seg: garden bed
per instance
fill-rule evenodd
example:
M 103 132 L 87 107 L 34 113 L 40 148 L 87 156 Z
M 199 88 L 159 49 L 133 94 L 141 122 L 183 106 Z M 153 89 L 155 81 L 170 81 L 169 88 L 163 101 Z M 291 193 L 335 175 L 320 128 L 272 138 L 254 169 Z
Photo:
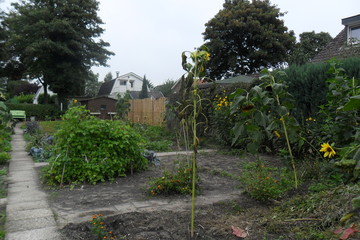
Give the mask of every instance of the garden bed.
M 102 183 L 95 185 L 81 184 L 74 187 L 69 187 L 61 189 L 49 189 L 51 204 L 60 225 L 63 226 L 62 233 L 70 239 L 97 239 L 90 230 L 90 224 L 91 216 L 97 214 L 103 214 L 106 226 L 118 236 L 128 236 L 124 239 L 186 239 L 189 234 L 190 211 L 191 207 L 190 196 L 159 196 L 151 197 L 145 193 L 147 184 L 151 178 L 161 176 L 165 168 L 172 169 L 177 161 L 185 156 L 161 157 L 161 167 L 152 166 L 146 171 L 122 178 L 118 178 L 113 182 Z M 237 156 L 224 155 L 213 153 L 199 154 L 198 161 L 201 193 L 198 197 L 196 212 L 196 233 L 199 239 L 236 239 L 231 230 L 231 225 L 246 229 L 250 232 L 247 239 L 262 239 L 264 232 L 264 226 L 262 226 L 261 219 L 268 214 L 268 206 L 260 203 L 243 194 L 236 179 L 240 174 L 242 161 L 248 161 Z M 145 204 L 152 201 L 153 206 L 148 208 L 139 208 L 126 211 L 118 208 L 126 203 Z
M 106 182 L 95 185 L 87 184 L 81 184 L 59 188 L 47 189 L 53 210 L 65 239 L 77 240 L 84 239 L 103 239 L 95 236 L 91 230 L 95 227 L 90 223 L 95 215 L 102 214 L 105 230 L 110 231 L 121 239 L 135 240 L 146 239 L 170 239 L 179 240 L 189 239 L 190 232 L 191 196 L 176 195 L 166 196 L 151 196 L 146 193 L 149 180 L 155 177 L 162 177 L 164 169 L 172 170 L 183 156 L 165 156 L 161 158 L 161 166 L 151 166 L 147 171 L 134 173 L 134 175 L 116 179 L 114 182 Z M 341 209 L 332 197 L 332 192 L 324 201 L 320 198 L 316 201 L 322 208 L 311 212 L 304 212 L 302 216 L 295 217 L 285 212 L 297 209 L 298 203 L 292 207 L 288 206 L 295 195 L 304 199 L 301 204 L 305 204 L 307 191 L 306 184 L 296 191 L 289 191 L 283 200 L 265 203 L 254 200 L 240 188 L 238 178 L 241 173 L 243 162 L 254 161 L 253 157 L 243 157 L 214 153 L 201 153 L 198 158 L 198 170 L 201 180 L 200 184 L 201 192 L 197 197 L 195 223 L 195 229 L 196 239 L 240 239 L 232 234 L 231 226 L 243 229 L 248 233 L 246 239 L 253 240 L 264 239 L 268 240 L 277 239 L 338 239 L 332 232 L 338 224 L 338 215 L 324 226 L 320 224 L 337 212 L 339 216 L 352 208 Z M 264 161 L 273 166 L 281 166 L 282 162 L 279 158 L 263 156 Z M 349 202 L 356 195 L 350 195 L 339 202 Z M 279 207 L 284 205 L 289 207 L 274 212 L 272 207 Z M 325 204 L 331 200 L 333 204 Z

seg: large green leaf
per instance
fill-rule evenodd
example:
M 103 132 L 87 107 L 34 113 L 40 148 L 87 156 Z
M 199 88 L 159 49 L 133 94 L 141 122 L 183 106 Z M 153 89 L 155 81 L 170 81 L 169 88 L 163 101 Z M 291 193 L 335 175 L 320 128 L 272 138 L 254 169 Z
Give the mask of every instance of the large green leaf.
M 350 98 L 349 102 L 345 104 L 342 108 L 340 108 L 341 110 L 348 111 L 356 110 L 360 109 L 360 95 L 355 95 L 357 96 L 350 97 Z

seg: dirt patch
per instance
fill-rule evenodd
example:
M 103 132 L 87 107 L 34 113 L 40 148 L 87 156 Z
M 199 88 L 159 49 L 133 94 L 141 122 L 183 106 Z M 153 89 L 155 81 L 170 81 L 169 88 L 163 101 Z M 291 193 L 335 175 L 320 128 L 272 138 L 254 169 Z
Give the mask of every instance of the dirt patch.
M 122 178 L 118 178 L 112 183 L 107 182 L 94 185 L 85 184 L 61 189 L 48 189 L 51 205 L 65 239 L 98 239 L 91 233 L 89 220 L 93 214 L 104 214 L 106 229 L 110 229 L 119 237 L 123 236 L 127 239 L 176 239 L 183 240 L 189 238 L 189 228 L 191 203 L 190 196 L 183 196 L 151 197 L 145 193 L 150 178 L 162 176 L 164 169 L 173 169 L 179 161 L 186 161 L 186 157 L 182 155 L 161 157 L 161 166 L 152 166 L 146 171 Z M 236 177 L 240 175 L 242 162 L 249 159 L 215 153 L 207 153 L 198 155 L 198 172 L 201 179 L 201 194 L 197 197 L 195 222 L 196 239 L 239 239 L 232 234 L 231 226 L 236 226 L 248 230 L 249 236 L 245 239 L 264 239 L 264 225 L 261 219 L 267 215 L 269 210 L 268 206 L 259 203 L 251 199 L 245 194 L 243 194 Z M 266 239 L 273 239 L 268 234 Z

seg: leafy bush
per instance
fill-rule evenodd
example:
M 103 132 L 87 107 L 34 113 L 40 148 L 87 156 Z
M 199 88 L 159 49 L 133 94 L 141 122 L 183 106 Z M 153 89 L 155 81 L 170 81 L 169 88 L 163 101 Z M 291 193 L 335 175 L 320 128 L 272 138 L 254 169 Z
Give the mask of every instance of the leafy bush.
M 119 121 L 113 121 L 103 120 L 90 116 L 89 111 L 83 106 L 76 106 L 69 109 L 63 117 L 63 122 L 60 128 L 55 135 L 55 144 L 53 150 L 53 156 L 50 160 L 50 165 L 44 171 L 45 179 L 51 184 L 59 183 L 88 182 L 95 184 L 100 181 L 111 180 L 119 176 L 125 176 L 129 171 L 144 170 L 147 166 L 147 161 L 142 155 L 143 150 L 138 143 L 144 140 L 128 125 Z
M 60 111 L 58 107 L 54 105 L 33 104 L 16 104 L 6 103 L 7 107 L 11 110 L 25 110 L 26 114 L 27 117 L 34 116 L 38 120 L 44 120 L 48 118 L 53 119 L 58 119 L 60 116 Z
M 9 156 L 11 155 L 5 152 L 0 152 L 0 164 L 4 164 L 8 162 L 8 161 L 11 157 Z
M 48 95 L 48 104 L 55 104 L 57 97 L 57 95 Z M 40 104 L 44 104 L 45 98 L 44 99 L 44 94 L 40 94 L 38 98 L 38 103 Z
M 9 103 L 17 104 L 22 103 L 27 103 L 32 104 L 33 99 L 34 95 L 34 94 L 25 95 L 21 94 L 17 96 L 12 97 L 14 98 L 8 100 Z
M 133 124 L 134 129 L 145 139 L 144 146 L 144 148 L 149 150 L 156 151 L 168 151 L 170 150 L 172 145 L 173 145 L 173 139 L 175 138 L 174 134 L 173 134 L 165 128 L 160 126 L 153 126 L 141 124 Z
M 293 95 L 296 100 L 295 104 L 297 110 L 294 114 L 298 120 L 305 119 L 309 117 L 313 117 L 319 110 L 319 106 L 326 103 L 326 95 L 328 91 L 325 80 L 331 77 L 333 75 L 328 70 L 330 67 L 330 63 L 317 63 L 319 64 L 310 63 L 299 66 L 297 65 L 292 65 L 283 71 L 287 73 L 286 81 L 289 87 L 288 89 L 290 94 Z M 346 58 L 348 59 L 339 60 L 339 66 L 344 69 L 349 78 L 360 78 L 360 58 Z
M 244 169 L 242 173 L 240 178 L 241 182 L 245 185 L 246 191 L 255 199 L 263 201 L 280 198 L 286 191 L 290 189 L 294 186 L 292 178 L 291 173 L 286 170 L 286 168 L 267 167 L 265 162 L 261 160 L 244 164 Z
M 191 194 L 192 190 L 192 170 L 189 166 L 180 165 L 178 169 L 174 174 L 166 170 L 164 171 L 164 175 L 161 177 L 153 179 L 149 184 L 148 193 L 153 196 L 158 195 L 182 194 Z

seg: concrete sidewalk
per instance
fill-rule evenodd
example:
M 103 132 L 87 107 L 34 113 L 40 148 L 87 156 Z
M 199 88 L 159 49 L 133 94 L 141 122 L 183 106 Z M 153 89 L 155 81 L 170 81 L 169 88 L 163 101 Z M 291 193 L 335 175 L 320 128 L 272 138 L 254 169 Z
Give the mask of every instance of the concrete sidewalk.
M 59 240 L 63 239 L 58 232 L 56 222 L 52 211 L 49 206 L 46 195 L 40 188 L 39 179 L 32 159 L 25 150 L 26 143 L 23 138 L 23 132 L 18 125 L 15 128 L 15 133 L 12 137 L 12 147 L 11 158 L 9 166 L 8 183 L 8 191 L 6 213 L 6 236 L 5 240 Z

